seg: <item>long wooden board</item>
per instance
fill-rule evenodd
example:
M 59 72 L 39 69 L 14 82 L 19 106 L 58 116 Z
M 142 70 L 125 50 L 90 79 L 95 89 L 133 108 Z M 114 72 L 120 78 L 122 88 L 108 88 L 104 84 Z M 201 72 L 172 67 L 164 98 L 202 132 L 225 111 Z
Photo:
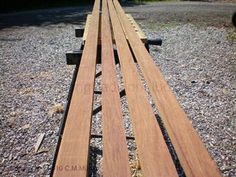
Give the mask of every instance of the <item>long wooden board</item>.
M 93 96 L 96 64 L 97 50 L 98 33 L 99 27 L 99 16 L 100 0 L 95 0 L 95 2 L 92 14 L 93 14 L 91 24 L 90 23 L 88 34 L 83 52 L 79 70 L 77 76 L 71 101 L 64 130 L 59 150 L 56 161 L 55 169 L 53 175 L 55 177 L 86 177 L 87 175 L 88 162 L 89 146 L 90 138 L 91 120 L 93 101 Z
M 86 41 L 88 33 L 89 25 L 91 22 L 92 15 L 90 14 L 88 14 L 86 20 L 84 31 L 83 35 L 83 39 L 82 37 L 83 41 Z
M 154 113 L 148 100 L 142 84 L 138 74 L 137 69 L 133 61 L 133 58 L 130 50 L 120 23 L 119 24 L 118 18 L 111 0 L 108 1 L 110 15 L 114 34 L 116 44 L 121 65 L 122 74 L 124 79 L 125 89 L 128 101 L 128 105 L 133 125 L 135 138 L 137 146 L 138 153 L 143 174 L 146 177 L 152 177 L 157 176 L 164 177 L 171 177 L 178 176 L 174 165 L 164 140 L 160 129 L 155 119 Z
M 133 29 L 124 12 L 117 0 L 113 0 L 114 4 L 120 20 L 128 37 L 130 45 L 139 64 L 143 73 L 152 95 L 160 113 L 162 119 L 170 137 L 185 172 L 188 177 L 218 177 L 220 176 L 219 172 L 215 163 L 211 158 L 199 137 L 190 123 L 185 113 L 179 104 L 171 90 L 160 71 L 155 65 L 151 57 L 138 37 Z
M 103 147 L 103 177 L 131 177 L 128 155 L 125 133 L 122 114 L 121 109 L 119 92 L 118 85 L 116 77 L 115 64 L 115 60 L 113 50 L 112 36 L 111 29 L 108 12 L 107 1 L 103 0 L 102 7 L 102 19 L 101 32 L 102 54 L 102 113 Z

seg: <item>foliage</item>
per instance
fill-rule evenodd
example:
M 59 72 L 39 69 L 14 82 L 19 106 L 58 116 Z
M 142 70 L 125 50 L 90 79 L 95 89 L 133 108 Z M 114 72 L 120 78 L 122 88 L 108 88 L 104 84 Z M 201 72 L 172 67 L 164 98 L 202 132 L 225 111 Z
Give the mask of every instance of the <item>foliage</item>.
M 37 9 L 44 8 L 56 7 L 73 6 L 77 6 L 90 4 L 94 2 L 94 0 L 1 0 L 0 3 L 0 12 L 12 11 L 19 10 Z

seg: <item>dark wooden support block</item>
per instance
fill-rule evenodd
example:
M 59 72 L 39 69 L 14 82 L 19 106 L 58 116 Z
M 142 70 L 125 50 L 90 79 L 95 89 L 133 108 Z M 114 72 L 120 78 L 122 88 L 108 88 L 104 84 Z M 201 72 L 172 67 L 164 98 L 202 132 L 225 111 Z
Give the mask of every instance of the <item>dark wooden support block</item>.
M 77 50 L 79 51 L 74 51 L 66 53 L 66 57 L 67 65 L 76 65 L 78 64 L 79 66 L 82 55 L 83 51 L 81 50 Z M 101 64 L 101 53 L 102 52 L 98 51 L 97 58 L 97 64 Z M 116 64 L 119 63 L 118 54 L 117 55 L 117 50 L 114 50 L 115 60 Z
M 158 38 L 154 39 L 147 39 L 147 43 L 146 41 L 145 46 L 148 52 L 149 52 L 149 46 L 152 45 L 156 45 L 161 46 L 162 44 L 162 39 L 161 38 Z
M 161 46 L 162 44 L 162 39 L 161 38 L 157 38 L 155 39 L 148 39 L 147 41 L 148 45 L 156 45 Z
M 83 37 L 84 31 L 84 29 L 82 28 L 75 28 L 75 36 L 78 37 Z
M 81 50 L 77 50 L 79 51 L 75 51 L 66 53 L 66 57 L 67 65 L 79 65 L 80 63 L 80 62 L 82 55 L 83 51 Z

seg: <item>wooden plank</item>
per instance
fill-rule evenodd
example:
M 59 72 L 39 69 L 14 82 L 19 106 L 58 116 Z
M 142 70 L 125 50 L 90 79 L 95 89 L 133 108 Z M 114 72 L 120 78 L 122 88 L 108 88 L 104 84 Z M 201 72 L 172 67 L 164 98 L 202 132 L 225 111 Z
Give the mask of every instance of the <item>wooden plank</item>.
M 116 77 L 115 64 L 115 60 L 113 50 L 112 36 L 111 31 L 106 0 L 103 0 L 102 7 L 102 26 L 101 30 L 102 54 L 102 117 L 103 139 L 103 177 L 131 177 L 128 155 L 125 133 L 122 114 L 121 109 L 119 91 L 118 85 Z
M 126 14 L 127 17 L 132 25 L 132 26 L 139 37 L 142 41 L 144 43 L 148 42 L 147 41 L 147 37 L 146 36 L 139 26 L 134 19 L 131 14 Z M 127 34 L 126 37 L 127 39 Z
M 117 0 L 113 0 L 116 10 L 119 15 L 120 22 L 122 23 L 125 31 L 128 36 L 131 47 L 144 75 L 146 81 L 149 87 L 151 93 L 160 113 L 162 119 L 170 137 L 185 172 L 188 177 L 218 177 L 220 176 L 219 172 L 215 163 L 211 158 L 196 132 L 195 131 L 171 90 L 160 71 L 158 67 L 156 67 L 154 62 L 142 43 L 139 38 L 134 31 L 123 10 Z
M 157 176 L 164 177 L 171 177 L 178 176 L 174 165 L 164 140 L 160 129 L 156 121 L 153 111 L 149 102 L 143 86 L 140 79 L 130 50 L 128 44 L 114 8 L 113 4 L 111 0 L 108 1 L 110 15 L 116 44 L 121 65 L 122 74 L 124 79 L 125 89 L 128 101 L 128 105 L 131 116 L 132 124 L 133 122 L 134 133 L 138 151 L 141 166 L 144 177 L 152 177 Z
M 85 28 L 83 36 L 83 38 L 82 38 L 84 42 L 86 41 L 88 33 L 89 26 L 91 22 L 92 16 L 92 14 L 88 14 L 86 20 Z M 99 31 L 98 40 L 98 44 L 101 45 L 101 34 L 100 36 L 101 33 L 100 28 L 101 30 L 100 22 L 99 25 Z
M 83 52 L 79 70 L 77 76 L 72 97 L 65 126 L 60 146 L 59 151 L 57 156 L 55 169 L 53 175 L 55 177 L 87 177 L 88 158 L 89 150 L 90 135 L 91 121 L 93 101 L 93 97 L 95 74 L 97 51 L 98 32 L 99 22 L 99 16 L 100 0 L 96 0 L 94 6 L 92 14 L 94 15 L 91 21 L 91 25 L 89 27 L 88 34 Z
M 82 40 L 83 39 L 84 42 L 86 39 L 88 34 L 89 24 L 91 23 L 92 15 L 90 14 L 88 14 L 86 19 L 85 28 L 83 36 Z

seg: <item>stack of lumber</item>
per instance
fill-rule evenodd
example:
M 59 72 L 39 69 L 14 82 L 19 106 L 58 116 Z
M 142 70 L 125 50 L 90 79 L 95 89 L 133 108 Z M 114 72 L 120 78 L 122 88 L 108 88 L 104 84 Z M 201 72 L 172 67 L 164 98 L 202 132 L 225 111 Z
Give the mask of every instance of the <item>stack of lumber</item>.
M 148 177 L 163 176 L 167 177 L 178 176 L 177 171 L 170 153 L 149 101 L 140 77 L 135 61 L 136 61 L 140 68 L 160 115 L 186 176 L 191 177 L 216 177 L 220 176 L 214 161 L 211 158 L 196 132 L 189 121 L 157 66 L 155 64 L 117 0 L 95 0 L 87 36 L 79 68 L 76 79 L 63 133 L 53 172 L 53 176 L 58 177 L 63 177 L 67 176 L 74 177 L 84 177 L 88 176 L 89 147 L 91 135 L 91 120 L 93 109 L 93 102 L 96 66 L 98 47 L 98 36 L 101 35 L 102 93 L 102 122 L 103 144 L 102 172 L 104 177 L 131 177 L 127 145 L 121 107 L 118 85 L 115 68 L 114 45 L 118 52 L 119 62 L 123 78 L 133 130 L 143 176 Z

